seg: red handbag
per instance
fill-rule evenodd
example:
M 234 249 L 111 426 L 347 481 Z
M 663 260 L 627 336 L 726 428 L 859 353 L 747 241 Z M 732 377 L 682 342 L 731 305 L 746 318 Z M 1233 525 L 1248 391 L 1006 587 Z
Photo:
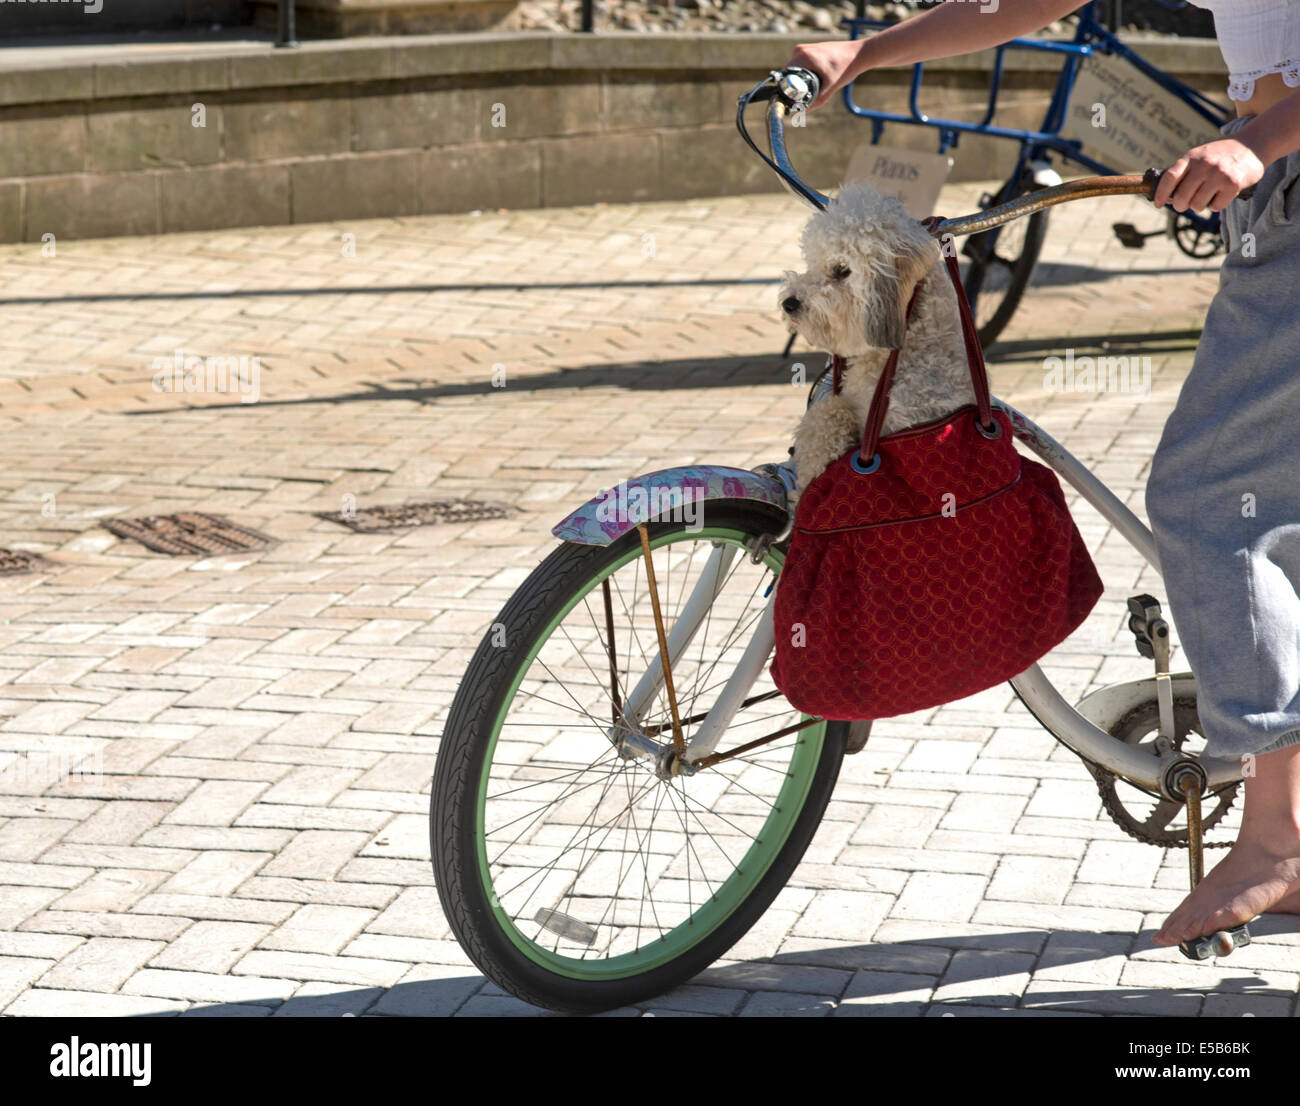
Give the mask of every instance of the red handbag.
M 802 712 L 834 720 L 876 719 L 929 708 L 993 687 L 1028 668 L 1080 626 L 1104 588 L 1051 469 L 1016 452 L 1008 415 L 992 410 L 986 368 L 954 257 L 946 260 L 958 296 L 968 364 L 977 401 L 941 418 L 880 437 L 899 353 L 894 349 L 877 384 L 859 449 L 836 460 L 807 486 L 797 506 L 788 554 L 778 580 L 775 601 L 776 656 L 771 668 L 773 680 L 790 703 Z

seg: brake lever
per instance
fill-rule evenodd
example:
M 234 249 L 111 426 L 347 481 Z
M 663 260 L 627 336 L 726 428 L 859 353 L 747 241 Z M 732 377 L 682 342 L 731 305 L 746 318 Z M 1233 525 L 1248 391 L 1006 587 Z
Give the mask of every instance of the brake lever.
M 774 98 L 778 93 L 770 75 L 746 93 L 741 94 L 738 98 L 738 103 L 743 106 L 752 103 L 768 101 Z

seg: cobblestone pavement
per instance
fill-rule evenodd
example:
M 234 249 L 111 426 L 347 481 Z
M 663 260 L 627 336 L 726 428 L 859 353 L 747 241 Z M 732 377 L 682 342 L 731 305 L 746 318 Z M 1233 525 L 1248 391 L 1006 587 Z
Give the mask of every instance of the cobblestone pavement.
M 446 711 L 474 646 L 512 590 L 553 545 L 549 526 L 588 496 L 637 471 L 701 460 L 749 466 L 783 456 L 803 395 L 792 387 L 774 302 L 780 270 L 795 267 L 803 211 L 787 195 L 471 215 L 90 242 L 0 248 L 1 546 L 45 554 L 45 572 L 0 578 L 0 1002 L 6 1014 L 537 1014 L 483 981 L 453 941 L 433 891 L 425 837 L 428 784 Z M 822 829 L 786 891 L 726 960 L 643 1009 L 663 1014 L 1294 1014 L 1300 967 L 1295 920 L 1266 919 L 1253 946 L 1222 962 L 1196 965 L 1148 943 L 1153 924 L 1182 897 L 1185 857 L 1131 841 L 1104 817 L 1090 777 L 1001 687 L 940 709 L 879 724 L 865 753 L 848 759 Z M 1189 363 L 1218 264 L 1188 261 L 1161 238 L 1139 253 L 1117 248 L 1108 225 L 1123 218 L 1154 228 L 1160 219 L 1138 200 L 1110 199 L 1056 212 L 1042 277 L 991 365 L 995 389 L 1060 437 L 1140 513 L 1147 462 Z M 1097 613 L 1048 668 L 1067 692 L 1147 674 L 1124 628 L 1124 597 L 1159 584 L 1087 508 L 1077 514 L 1109 586 Z M 219 512 L 277 539 L 267 551 L 207 558 L 157 555 L 102 528 L 106 519 L 184 510 Z M 512 519 L 358 535 L 313 512 L 458 495 L 513 502 L 523 513 Z M 1045 392 L 1043 358 L 1099 348 L 1151 357 L 1150 396 Z M 156 392 L 155 360 L 183 355 L 259 358 L 258 396 Z M 59 761 L 102 765 L 102 776 L 44 778 Z M 974 189 L 946 189 L 940 212 L 968 211 Z

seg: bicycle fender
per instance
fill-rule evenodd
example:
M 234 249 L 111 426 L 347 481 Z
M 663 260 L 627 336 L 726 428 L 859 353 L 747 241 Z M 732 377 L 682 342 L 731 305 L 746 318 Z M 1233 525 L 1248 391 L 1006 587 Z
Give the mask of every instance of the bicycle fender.
M 586 545 L 609 545 L 644 521 L 663 516 L 689 524 L 698 517 L 699 505 L 708 500 L 740 498 L 771 504 L 783 510 L 787 509 L 787 489 L 780 479 L 757 472 L 724 466 L 697 465 L 671 468 L 637 476 L 601 492 L 553 527 L 552 534 L 560 539 Z

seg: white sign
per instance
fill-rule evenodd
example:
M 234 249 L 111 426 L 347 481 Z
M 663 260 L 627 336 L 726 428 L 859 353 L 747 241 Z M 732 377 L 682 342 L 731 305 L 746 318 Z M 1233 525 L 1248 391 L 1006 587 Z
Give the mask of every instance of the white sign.
M 1085 153 L 1121 172 L 1142 172 L 1149 168 L 1164 170 L 1193 147 L 1220 138 L 1219 129 L 1170 92 L 1128 64 L 1104 55 L 1085 59 L 1073 89 L 1063 135 L 1082 141 Z
M 932 215 L 940 191 L 953 165 L 952 157 L 866 143 L 855 152 L 846 173 L 846 182 L 868 182 L 882 193 L 902 199 L 910 217 L 919 220 Z

